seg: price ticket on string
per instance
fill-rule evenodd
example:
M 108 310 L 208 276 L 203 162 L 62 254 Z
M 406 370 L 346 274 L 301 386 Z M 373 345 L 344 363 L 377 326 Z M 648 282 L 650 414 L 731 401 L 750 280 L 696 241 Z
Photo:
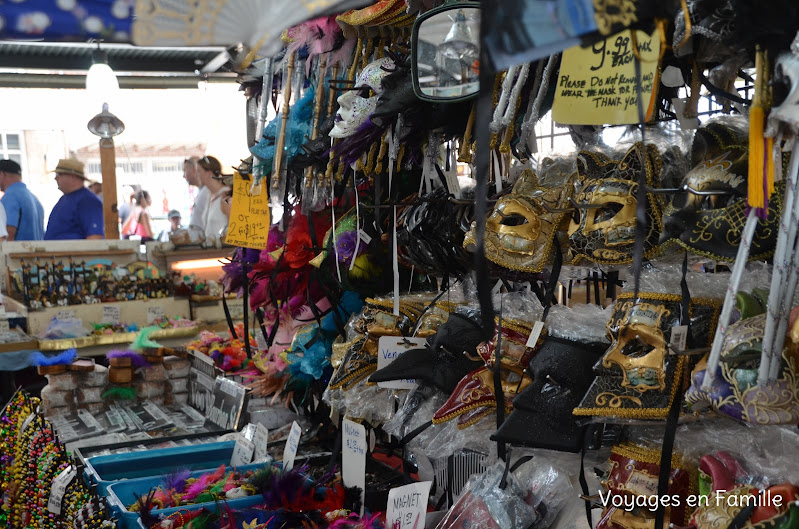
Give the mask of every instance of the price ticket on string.
M 252 460 L 255 447 L 254 443 L 243 436 L 239 435 L 236 441 L 231 459 L 231 466 L 240 466 L 249 464 Z
M 47 506 L 48 511 L 54 514 L 61 514 L 62 510 L 63 499 L 67 488 L 77 474 L 76 468 L 71 465 L 65 469 L 53 480 L 50 494 Z
M 661 54 L 661 33 L 658 28 L 650 35 L 640 30 L 625 30 L 585 48 L 576 46 L 564 51 L 555 89 L 555 98 L 552 110 L 552 118 L 556 123 L 589 125 L 610 124 L 639 124 L 639 92 L 645 120 L 652 115 L 657 99 L 655 95 L 659 82 L 659 65 Z M 636 76 L 635 60 L 640 62 L 640 78 Z
M 260 423 L 255 426 L 255 432 L 253 437 L 254 449 L 254 456 L 253 458 L 254 462 L 261 462 L 266 460 L 268 456 L 267 448 L 268 444 L 268 429 Z
M 389 490 L 386 514 L 386 529 L 416 529 L 424 527 L 427 510 L 429 493 L 432 481 L 411 484 Z
M 294 421 L 285 445 L 283 455 L 283 467 L 285 471 L 291 470 L 293 468 L 300 440 L 302 433 L 302 429 L 296 421 Z
M 231 209 L 225 242 L 230 245 L 262 250 L 266 247 L 268 234 L 270 226 L 270 217 L 269 200 L 266 185 L 259 185 L 253 190 L 253 181 L 236 174 L 234 177 Z
M 346 487 L 359 487 L 361 491 L 361 516 L 363 512 L 365 484 L 366 456 L 368 449 L 368 443 L 365 426 L 344 418 L 342 426 L 342 478 L 343 482 Z

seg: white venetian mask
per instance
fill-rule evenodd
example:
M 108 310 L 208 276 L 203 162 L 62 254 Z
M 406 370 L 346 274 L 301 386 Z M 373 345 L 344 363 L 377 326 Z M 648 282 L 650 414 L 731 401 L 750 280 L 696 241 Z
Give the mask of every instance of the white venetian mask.
M 354 135 L 374 111 L 382 91 L 381 81 L 389 72 L 385 69 L 391 70 L 395 67 L 391 58 L 382 58 L 369 64 L 362 70 L 355 83 L 355 89 L 348 90 L 337 99 L 339 106 L 334 126 L 328 136 L 335 138 L 344 138 Z

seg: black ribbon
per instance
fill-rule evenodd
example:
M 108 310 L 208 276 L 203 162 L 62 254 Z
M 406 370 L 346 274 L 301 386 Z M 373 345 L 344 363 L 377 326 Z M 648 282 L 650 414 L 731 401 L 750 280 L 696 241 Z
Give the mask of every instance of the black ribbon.
M 244 342 L 246 354 L 248 359 L 252 359 L 252 352 L 250 343 L 249 328 L 249 281 L 247 268 L 249 263 L 244 262 L 242 263 L 243 283 L 243 315 L 244 335 L 242 338 Z
M 560 247 L 556 240 L 555 245 L 555 252 L 553 264 L 548 282 L 544 299 L 544 310 L 542 318 L 542 321 L 545 321 L 552 305 L 556 302 L 554 294 L 558 283 L 559 276 L 562 266 L 563 259 Z
M 222 301 L 223 309 L 229 329 L 232 338 L 236 338 L 237 337 L 235 329 L 228 305 L 227 303 L 225 294 L 223 293 L 222 297 Z M 245 292 L 247 290 L 245 287 Z
M 499 430 L 504 422 L 505 418 L 504 394 L 502 386 L 501 372 L 502 334 L 502 311 L 501 309 L 498 316 L 499 320 L 494 356 L 493 377 L 494 391 L 496 402 L 496 417 L 497 430 Z M 504 441 L 498 440 L 497 443 L 499 459 L 505 460 L 507 456 L 506 451 L 506 446 Z

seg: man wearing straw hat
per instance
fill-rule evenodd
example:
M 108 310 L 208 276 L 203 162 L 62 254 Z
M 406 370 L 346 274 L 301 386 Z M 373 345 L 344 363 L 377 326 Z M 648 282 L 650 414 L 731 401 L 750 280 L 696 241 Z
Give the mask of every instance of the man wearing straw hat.
M 84 172 L 84 163 L 74 159 L 60 159 L 54 172 L 56 173 L 55 179 L 59 189 L 64 194 L 52 210 L 45 235 L 45 240 L 100 239 L 104 239 L 103 207 L 100 199 L 85 186 L 86 178 Z

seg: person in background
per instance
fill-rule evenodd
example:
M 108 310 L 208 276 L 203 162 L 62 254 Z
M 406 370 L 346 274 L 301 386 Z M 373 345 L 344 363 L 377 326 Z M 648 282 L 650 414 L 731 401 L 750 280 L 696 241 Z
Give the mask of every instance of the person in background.
M 135 204 L 136 191 L 129 185 L 122 186 L 122 196 L 125 201 L 118 207 L 119 219 L 120 224 L 123 224 L 127 219 Z
M 209 200 L 204 223 L 202 227 L 207 237 L 218 237 L 226 229 L 228 221 L 222 210 L 221 205 L 222 197 L 227 188 L 220 178 L 226 176 L 222 174 L 222 166 L 218 159 L 212 156 L 206 156 L 197 161 L 197 171 L 201 181 L 205 187 L 209 192 Z
M 59 189 L 63 194 L 51 212 L 44 238 L 46 240 L 104 239 L 103 207 L 101 200 L 85 186 L 86 178 L 84 172 L 84 163 L 74 159 L 60 159 L 55 170 L 55 179 Z
M 139 236 L 143 242 L 153 240 L 153 232 L 151 218 L 148 208 L 153 204 L 149 192 L 142 190 L 137 193 L 135 201 L 135 205 L 122 227 L 121 233 L 127 240 L 133 236 Z
M 5 241 L 8 239 L 7 224 L 7 220 L 5 209 L 0 202 L 0 241 Z
M 197 187 L 198 191 L 192 209 L 189 225 L 204 228 L 205 219 L 207 214 L 207 209 L 210 197 L 210 192 L 201 179 L 198 172 L 198 164 L 199 158 L 194 156 L 184 161 L 184 178 L 189 185 Z
M 167 217 L 170 222 L 170 229 L 162 231 L 158 238 L 159 241 L 164 242 L 168 242 L 172 233 L 173 233 L 178 229 L 182 228 L 181 221 L 182 220 L 181 213 L 177 210 L 169 210 Z
M 88 189 L 94 193 L 101 201 L 103 201 L 102 188 L 102 182 L 96 181 L 91 181 L 88 187 Z
M 5 193 L 0 202 L 5 209 L 6 218 L 2 223 L 2 230 L 7 232 L 8 240 L 42 240 L 44 236 L 44 210 L 41 203 L 22 181 L 21 168 L 14 160 L 0 160 L 0 189 Z

